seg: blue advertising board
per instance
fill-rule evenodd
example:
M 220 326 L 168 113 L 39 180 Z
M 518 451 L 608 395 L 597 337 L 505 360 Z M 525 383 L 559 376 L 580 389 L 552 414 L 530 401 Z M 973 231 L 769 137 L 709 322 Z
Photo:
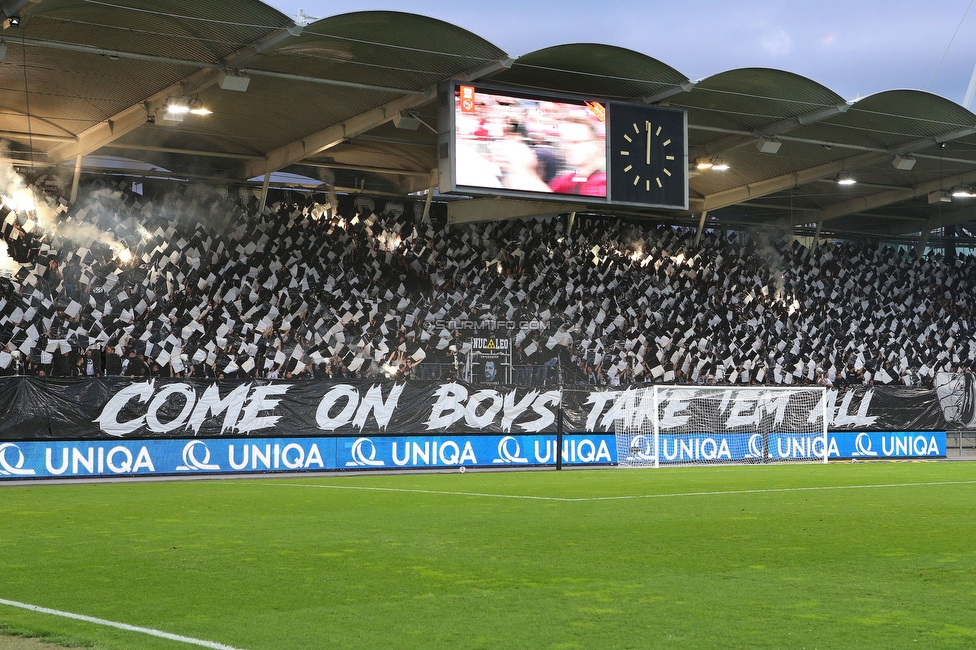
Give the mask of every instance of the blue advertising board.
M 483 436 L 409 436 L 279 438 L 169 439 L 97 441 L 26 441 L 0 444 L 0 479 L 219 474 L 377 469 L 524 466 L 556 465 L 556 435 L 547 435 Z M 566 465 L 608 465 L 615 462 L 613 435 L 564 435 L 562 459 Z
M 29 441 L 0 443 L 0 479 L 217 474 L 418 468 L 553 466 L 556 461 L 556 435 L 541 435 L 316 437 L 118 440 L 58 441 Z M 695 462 L 767 462 L 823 458 L 823 439 L 813 434 L 775 434 L 661 435 L 661 465 Z M 827 440 L 828 459 L 940 458 L 946 455 L 946 432 L 829 432 Z M 654 461 L 653 436 L 636 436 L 628 442 L 609 434 L 574 435 L 564 435 L 562 460 L 567 466 L 614 465 L 621 458 Z
M 946 457 L 946 432 L 844 432 L 842 433 L 831 433 L 830 458 L 848 459 L 923 458 Z
M 702 462 L 769 462 L 822 459 L 824 454 L 824 442 L 821 434 L 741 433 L 723 434 L 661 434 L 659 438 L 660 450 L 660 465 Z M 946 456 L 946 432 L 828 432 L 827 437 L 827 459 L 914 458 L 937 458 Z M 654 435 L 636 435 L 629 439 L 617 440 L 616 457 L 630 461 L 653 462 L 655 458 Z

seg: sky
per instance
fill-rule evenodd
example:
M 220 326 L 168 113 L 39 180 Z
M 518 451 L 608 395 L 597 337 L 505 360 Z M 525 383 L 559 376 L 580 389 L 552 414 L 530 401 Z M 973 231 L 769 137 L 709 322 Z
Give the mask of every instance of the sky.
M 560 43 L 593 42 L 625 47 L 659 59 L 694 80 L 736 68 L 767 67 L 797 73 L 825 85 L 848 100 L 886 90 L 905 88 L 929 91 L 962 104 L 976 61 L 976 8 L 973 0 L 823 0 L 817 1 L 767 0 L 739 1 L 685 0 L 665 2 L 650 0 L 481 0 L 427 0 L 423 2 L 400 0 L 368 0 L 360 5 L 326 0 L 264 0 L 283 13 L 294 18 L 300 8 L 317 19 L 360 10 L 393 10 L 425 15 L 458 25 L 489 41 L 514 57 Z

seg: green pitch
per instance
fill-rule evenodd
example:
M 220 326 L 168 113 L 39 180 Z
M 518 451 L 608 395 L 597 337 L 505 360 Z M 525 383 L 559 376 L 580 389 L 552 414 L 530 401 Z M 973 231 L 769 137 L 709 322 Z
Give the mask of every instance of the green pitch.
M 244 649 L 337 648 L 976 648 L 976 463 L 860 464 L 599 471 L 441 474 L 19 487 L 0 488 L 0 598 L 162 631 Z M 0 632 L 42 636 L 64 644 L 103 648 L 191 648 L 184 643 L 0 605 Z

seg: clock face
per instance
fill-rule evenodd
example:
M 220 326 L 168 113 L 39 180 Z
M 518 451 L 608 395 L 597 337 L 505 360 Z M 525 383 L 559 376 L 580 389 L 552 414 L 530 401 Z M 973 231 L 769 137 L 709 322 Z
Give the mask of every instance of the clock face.
M 620 203 L 633 203 L 682 208 L 687 207 L 687 160 L 684 113 L 673 109 L 611 104 L 609 114 L 610 201 Z

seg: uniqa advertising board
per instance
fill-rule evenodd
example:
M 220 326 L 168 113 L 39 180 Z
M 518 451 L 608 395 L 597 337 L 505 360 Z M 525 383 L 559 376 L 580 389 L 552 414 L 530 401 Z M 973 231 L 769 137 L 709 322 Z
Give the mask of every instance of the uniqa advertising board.
M 449 436 L 403 436 L 278 438 L 172 439 L 73 441 L 29 441 L 0 443 L 0 480 L 54 478 L 370 470 L 523 467 L 556 466 L 557 439 L 555 435 Z M 661 436 L 661 464 L 745 461 L 763 462 L 823 458 L 823 439 L 812 435 L 745 434 Z M 847 432 L 827 434 L 828 459 L 938 458 L 946 456 L 946 436 L 944 432 L 859 433 Z M 613 466 L 620 458 L 654 460 L 654 447 L 643 436 L 621 441 L 609 434 L 563 436 L 562 462 L 568 466 Z
M 524 436 L 474 436 L 346 437 L 219 439 L 172 439 L 54 442 L 32 441 L 0 444 L 0 479 L 219 474 L 380 469 L 425 469 L 555 465 L 557 444 L 555 435 L 528 435 Z M 563 438 L 562 461 L 567 465 L 611 465 L 614 461 L 614 438 L 608 435 L 568 435 Z
M 670 464 L 738 462 L 772 462 L 823 459 L 825 443 L 828 460 L 922 458 L 938 458 L 946 456 L 946 432 L 829 432 L 825 439 L 822 434 L 805 433 L 799 434 L 766 433 L 660 435 L 656 451 L 653 434 L 617 437 L 614 462 L 623 461 L 654 462 L 659 451 L 661 465 Z

